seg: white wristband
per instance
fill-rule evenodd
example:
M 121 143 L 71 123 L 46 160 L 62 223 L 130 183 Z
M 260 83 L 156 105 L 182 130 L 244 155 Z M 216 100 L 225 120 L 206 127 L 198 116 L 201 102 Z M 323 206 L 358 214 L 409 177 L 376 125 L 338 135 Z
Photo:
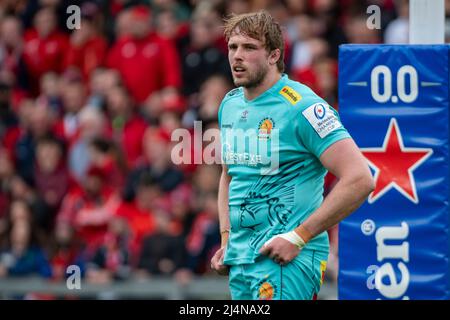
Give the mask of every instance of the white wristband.
M 294 231 L 292 231 L 285 233 L 276 235 L 274 236 L 265 243 L 265 245 L 268 245 L 271 241 L 277 237 L 280 237 L 290 242 L 295 245 L 300 249 L 302 249 L 306 244 L 302 238 Z

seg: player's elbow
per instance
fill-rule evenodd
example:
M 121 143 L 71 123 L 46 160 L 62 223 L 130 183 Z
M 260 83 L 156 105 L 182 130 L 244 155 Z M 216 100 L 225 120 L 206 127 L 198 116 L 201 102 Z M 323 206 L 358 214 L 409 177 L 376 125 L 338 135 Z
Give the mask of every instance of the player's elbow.
M 365 172 L 359 175 L 358 180 L 357 187 L 363 198 L 367 198 L 371 192 L 375 189 L 375 183 L 370 171 L 369 172 Z
M 361 200 L 366 199 L 373 190 L 374 190 L 375 186 L 374 180 L 370 171 L 368 168 L 354 166 L 353 170 L 349 171 L 347 176 L 346 183 L 349 189 L 352 193 L 354 197 Z

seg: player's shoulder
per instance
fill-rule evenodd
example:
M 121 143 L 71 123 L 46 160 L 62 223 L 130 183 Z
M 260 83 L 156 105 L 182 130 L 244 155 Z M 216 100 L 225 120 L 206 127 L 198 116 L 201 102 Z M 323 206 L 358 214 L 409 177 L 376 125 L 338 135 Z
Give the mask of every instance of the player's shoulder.
M 223 101 L 224 102 L 229 101 L 235 99 L 242 98 L 244 93 L 242 87 L 238 87 L 231 90 L 224 96 Z
M 284 76 L 283 82 L 275 94 L 278 98 L 283 104 L 291 109 L 298 109 L 304 107 L 304 105 L 311 101 L 316 100 L 318 97 L 310 88 L 304 85 L 297 81 L 290 79 L 286 76 Z
M 302 83 L 290 79 L 286 79 L 278 93 L 279 98 L 290 108 L 294 114 L 301 113 L 305 110 L 318 103 L 328 104 L 310 88 Z
M 225 112 L 232 112 L 233 108 L 232 106 L 235 105 L 235 106 L 239 105 L 239 101 L 244 98 L 243 97 L 243 91 L 242 87 L 238 87 L 229 91 L 224 97 L 219 107 L 218 115 L 219 119 L 221 118 L 223 109 L 224 110 L 228 110 Z

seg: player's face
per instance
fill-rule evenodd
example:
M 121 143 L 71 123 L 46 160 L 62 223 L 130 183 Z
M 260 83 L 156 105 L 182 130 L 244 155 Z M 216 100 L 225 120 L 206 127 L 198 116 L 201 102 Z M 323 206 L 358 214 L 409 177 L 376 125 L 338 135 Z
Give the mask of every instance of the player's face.
M 228 47 L 229 51 L 228 56 L 234 82 L 235 86 L 242 86 L 248 88 L 253 88 L 259 86 L 266 76 L 269 69 L 269 55 L 262 41 L 254 39 L 242 34 L 237 33 L 233 33 L 228 42 Z

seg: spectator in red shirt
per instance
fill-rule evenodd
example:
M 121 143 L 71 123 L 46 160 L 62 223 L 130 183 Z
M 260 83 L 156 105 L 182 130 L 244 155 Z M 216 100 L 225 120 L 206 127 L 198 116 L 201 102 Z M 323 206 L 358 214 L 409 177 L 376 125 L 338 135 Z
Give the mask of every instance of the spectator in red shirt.
M 107 65 L 120 71 L 126 86 L 137 103 L 142 103 L 154 93 L 164 89 L 171 89 L 175 90 L 180 87 L 181 81 L 179 59 L 176 49 L 173 43 L 160 37 L 151 30 L 151 17 L 150 10 L 144 6 L 136 6 L 120 14 L 131 14 L 132 21 L 126 20 L 127 26 L 122 28 L 128 33 L 119 38 L 109 53 L 107 60 Z
M 91 165 L 100 168 L 104 172 L 105 178 L 105 182 L 111 187 L 117 191 L 122 190 L 124 182 L 124 177 L 126 173 L 126 164 L 121 150 L 115 143 L 108 138 L 96 137 L 90 143 L 89 147 L 90 161 Z
M 27 69 L 31 77 L 31 90 L 33 95 L 37 95 L 39 87 L 38 88 L 39 81 L 42 75 L 47 72 L 54 71 L 59 73 L 63 71 L 64 65 L 64 57 L 68 48 L 68 39 L 67 35 L 58 30 L 56 17 L 52 8 L 43 8 L 37 12 L 34 21 L 34 28 L 26 31 L 24 37 L 25 41 L 24 56 Z
M 131 246 L 133 261 L 135 262 L 141 248 L 141 244 L 144 237 L 150 235 L 154 232 L 156 227 L 155 223 L 154 211 L 158 209 L 157 203 L 159 198 L 163 195 L 158 185 L 149 174 L 143 174 L 138 181 L 136 196 L 132 202 L 123 201 L 117 210 L 116 215 L 126 220 L 129 226 L 131 235 Z
M 101 245 L 95 252 L 93 256 L 87 264 L 86 273 L 86 280 L 90 283 L 98 284 L 107 283 L 113 280 L 126 280 L 131 274 L 129 238 L 129 232 L 127 224 L 123 219 L 114 216 L 108 225 L 108 231 L 105 236 Z
M 91 167 L 88 171 L 87 176 L 83 181 L 82 189 L 75 188 L 65 196 L 60 211 L 57 216 L 57 224 L 68 224 L 74 227 L 76 234 L 86 245 L 86 251 L 89 258 L 99 247 L 103 242 L 108 229 L 108 223 L 116 211 L 120 200 L 116 192 L 105 183 L 105 179 L 104 172 L 99 168 Z
M 71 35 L 69 47 L 66 58 L 66 67 L 74 67 L 81 71 L 84 79 L 88 80 L 91 73 L 94 70 L 98 67 L 103 65 L 107 50 L 107 43 L 104 37 L 100 35 L 93 20 L 96 12 L 82 12 L 81 21 L 81 28 L 75 30 Z
M 50 261 L 52 269 L 53 279 L 57 281 L 61 281 L 66 278 L 67 274 L 66 275 L 67 268 L 71 265 L 77 265 L 80 269 L 82 277 L 84 274 L 86 263 L 83 250 L 79 240 L 75 236 L 74 228 L 67 224 L 60 224 L 56 226 L 53 235 L 54 238 L 51 245 L 51 257 Z

